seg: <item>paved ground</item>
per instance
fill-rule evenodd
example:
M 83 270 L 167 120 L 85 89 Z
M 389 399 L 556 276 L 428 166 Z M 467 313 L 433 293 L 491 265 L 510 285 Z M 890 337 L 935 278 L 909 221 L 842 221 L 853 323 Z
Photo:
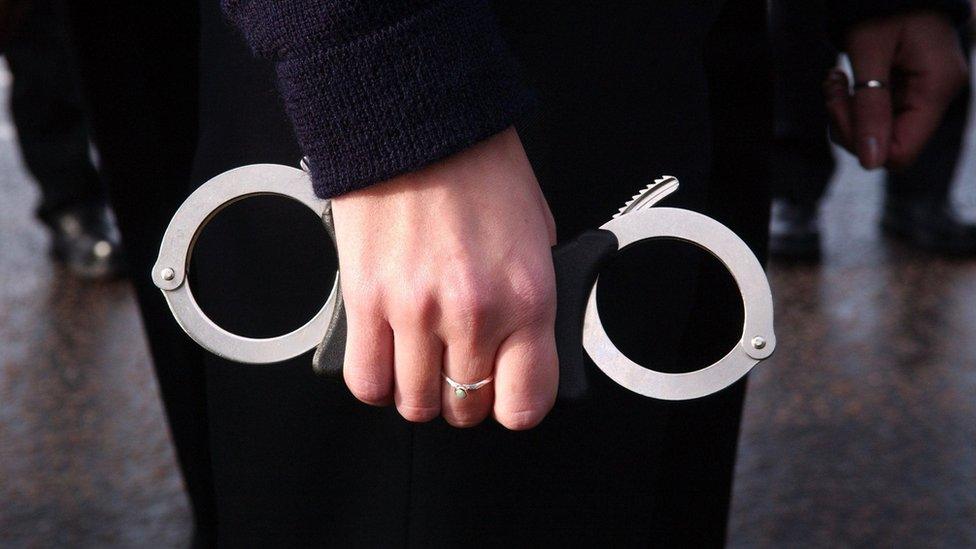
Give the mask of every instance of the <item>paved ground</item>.
M 732 547 L 819 547 L 845 545 L 876 547 L 976 547 L 976 261 L 949 261 L 913 251 L 880 237 L 876 224 L 882 194 L 879 178 L 854 168 L 848 158 L 825 204 L 826 256 L 821 266 L 789 267 L 773 264 L 769 272 L 776 301 L 778 353 L 751 376 L 739 456 L 730 538 Z M 959 173 L 956 200 L 972 219 L 976 214 L 976 158 L 970 153 Z M 971 129 L 969 150 L 976 148 Z
M 846 163 L 825 207 L 827 253 L 822 267 L 771 267 L 771 277 L 777 299 L 779 354 L 753 374 L 744 423 L 730 537 L 732 547 L 779 546 L 975 546 L 976 538 L 976 261 L 954 262 L 919 254 L 879 238 L 875 223 L 880 196 L 877 180 Z M 188 534 L 187 513 L 131 293 L 127 283 L 88 285 L 75 282 L 48 262 L 46 235 L 30 215 L 37 196 L 19 163 L 8 118 L 0 115 L 0 546 L 137 547 L 182 547 Z M 961 172 L 969 175 L 956 199 L 976 216 L 976 162 L 971 154 Z M 0 100 L 6 95 L 6 84 L 0 73 Z
M 84 284 L 54 266 L 47 257 L 48 236 L 32 217 L 37 192 L 23 170 L 7 111 L 0 107 L 0 547 L 185 547 L 189 527 L 188 510 L 175 464 L 133 296 L 128 283 Z M 5 105 L 9 89 L 9 75 L 0 69 L 0 105 Z

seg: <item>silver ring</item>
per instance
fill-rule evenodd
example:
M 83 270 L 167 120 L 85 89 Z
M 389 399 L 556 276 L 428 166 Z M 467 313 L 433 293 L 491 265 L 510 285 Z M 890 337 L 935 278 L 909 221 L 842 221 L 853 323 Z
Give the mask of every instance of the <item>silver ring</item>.
M 882 81 L 874 79 L 860 82 L 855 82 L 853 85 L 853 90 L 856 91 L 863 89 L 884 89 L 888 87 L 886 83 Z
M 493 375 L 477 382 L 468 384 L 455 381 L 442 372 L 442 376 L 447 383 L 454 389 L 455 396 L 460 399 L 466 398 L 468 392 L 477 390 L 483 387 L 492 381 L 493 381 Z

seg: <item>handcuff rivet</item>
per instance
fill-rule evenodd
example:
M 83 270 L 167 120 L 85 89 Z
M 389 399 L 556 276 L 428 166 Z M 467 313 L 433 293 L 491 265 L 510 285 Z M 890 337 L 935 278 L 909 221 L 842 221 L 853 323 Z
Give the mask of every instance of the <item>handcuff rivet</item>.
M 766 339 L 760 336 L 755 336 L 751 341 L 752 346 L 756 349 L 763 349 L 766 345 Z
M 166 281 L 172 281 L 175 277 L 175 271 L 171 268 L 168 267 L 161 270 L 160 274 L 162 279 Z

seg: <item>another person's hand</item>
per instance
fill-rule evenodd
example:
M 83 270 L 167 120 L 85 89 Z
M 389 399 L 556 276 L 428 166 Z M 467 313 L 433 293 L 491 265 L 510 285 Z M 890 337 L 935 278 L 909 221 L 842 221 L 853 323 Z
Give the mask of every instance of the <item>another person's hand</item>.
M 966 82 L 968 70 L 956 29 L 945 15 L 931 11 L 916 11 L 894 16 L 869 20 L 854 27 L 846 34 L 845 49 L 850 59 L 855 83 L 854 91 L 850 94 L 846 75 L 840 70 L 832 70 L 824 85 L 834 139 L 858 157 L 862 166 L 867 169 L 885 167 L 897 169 L 911 164 L 938 126 L 948 106 Z M 882 83 L 884 87 L 865 87 L 861 84 L 873 80 Z
M 428 421 L 442 414 L 454 427 L 474 426 L 490 415 L 509 429 L 525 429 L 537 425 L 553 406 L 559 379 L 554 335 L 555 285 L 550 247 L 556 242 L 553 219 L 514 128 L 507 130 L 462 152 L 417 171 L 332 200 L 343 289 L 348 318 L 348 336 L 344 368 L 345 383 L 359 400 L 376 406 L 394 403 L 402 416 L 411 421 Z M 494 375 L 494 381 L 460 399 L 442 377 L 442 371 L 459 383 L 474 383 Z

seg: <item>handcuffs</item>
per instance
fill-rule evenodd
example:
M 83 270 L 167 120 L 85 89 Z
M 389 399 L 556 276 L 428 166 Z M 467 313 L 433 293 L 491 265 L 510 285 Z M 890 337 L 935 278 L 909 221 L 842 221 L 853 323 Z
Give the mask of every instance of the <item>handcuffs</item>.
M 646 187 L 605 224 L 553 249 L 557 291 L 556 341 L 560 364 L 560 398 L 578 399 L 586 395 L 588 383 L 583 350 L 603 373 L 622 387 L 644 396 L 665 400 L 686 400 L 706 396 L 728 387 L 773 353 L 776 343 L 773 327 L 773 300 L 763 268 L 746 244 L 733 231 L 707 216 L 687 210 L 667 207 L 652 207 L 679 187 L 674 177 L 662 177 Z M 641 366 L 624 355 L 612 342 L 602 324 L 597 304 L 597 286 L 600 267 L 616 252 L 632 244 L 649 239 L 673 239 L 695 244 L 719 259 L 735 279 L 743 301 L 744 320 L 741 338 L 725 356 L 708 367 L 685 373 L 665 373 Z M 345 344 L 345 316 L 338 272 L 325 304 L 307 323 L 290 333 L 270 338 L 248 338 L 228 332 L 209 319 L 194 299 L 187 276 L 194 243 L 208 222 L 230 204 L 257 195 L 280 195 L 303 203 L 322 219 L 329 237 L 335 242 L 330 201 L 315 196 L 307 170 L 272 164 L 256 164 L 229 170 L 207 181 L 187 198 L 174 215 L 164 235 L 151 280 L 161 290 L 177 322 L 194 341 L 216 355 L 239 363 L 262 364 L 281 362 L 315 349 L 313 364 L 318 372 L 339 376 Z

